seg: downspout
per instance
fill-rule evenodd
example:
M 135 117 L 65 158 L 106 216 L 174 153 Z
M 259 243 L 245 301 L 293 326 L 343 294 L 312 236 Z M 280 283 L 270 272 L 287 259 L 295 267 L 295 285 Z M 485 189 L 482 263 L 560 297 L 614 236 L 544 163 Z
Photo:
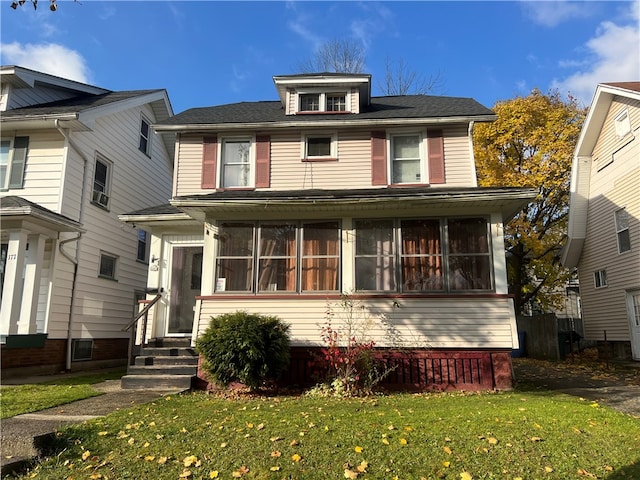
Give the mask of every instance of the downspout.
M 76 237 L 64 240 L 59 243 L 59 252 L 74 265 L 73 274 L 70 303 L 69 317 L 67 330 L 66 353 L 66 359 L 65 370 L 71 371 L 72 349 L 72 340 L 74 311 L 78 273 L 78 263 L 80 244 L 82 234 L 80 231 Z M 76 144 L 72 141 L 68 132 L 59 125 L 59 120 L 55 119 L 55 126 L 65 139 L 71 148 L 80 156 L 83 161 L 83 168 L 81 194 L 80 206 L 78 222 L 82 225 L 85 201 L 85 190 L 88 160 Z M 76 248 L 76 254 L 75 258 L 71 257 L 63 248 L 66 244 L 73 241 L 78 242 Z
M 477 173 L 475 159 L 474 150 L 473 135 L 473 131 L 475 122 L 470 120 L 468 128 L 468 134 L 470 154 L 472 171 L 472 180 L 477 188 Z

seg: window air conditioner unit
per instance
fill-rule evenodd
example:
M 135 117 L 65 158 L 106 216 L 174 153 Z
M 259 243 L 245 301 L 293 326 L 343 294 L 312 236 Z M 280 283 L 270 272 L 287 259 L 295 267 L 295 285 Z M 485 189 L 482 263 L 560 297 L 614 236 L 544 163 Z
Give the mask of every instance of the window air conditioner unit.
M 93 202 L 94 202 L 102 206 L 107 207 L 108 205 L 109 200 L 109 196 L 105 193 L 100 191 L 93 191 Z

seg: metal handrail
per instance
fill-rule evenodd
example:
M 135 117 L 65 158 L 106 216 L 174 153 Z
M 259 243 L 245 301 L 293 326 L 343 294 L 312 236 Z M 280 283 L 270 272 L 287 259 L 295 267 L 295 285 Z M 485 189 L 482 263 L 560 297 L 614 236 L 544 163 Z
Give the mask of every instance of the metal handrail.
M 162 295 L 161 293 L 158 293 L 151 302 L 149 302 L 147 306 L 137 314 L 129 324 L 121 329 L 121 331 L 128 331 L 143 315 L 146 317 L 150 309 L 161 299 Z

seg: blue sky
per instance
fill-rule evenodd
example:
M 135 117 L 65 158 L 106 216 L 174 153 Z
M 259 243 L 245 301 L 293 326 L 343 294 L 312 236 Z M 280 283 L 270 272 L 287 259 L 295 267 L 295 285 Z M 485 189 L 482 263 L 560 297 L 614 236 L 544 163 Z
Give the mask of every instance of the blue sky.
M 245 101 L 278 99 L 271 77 L 300 72 L 299 65 L 312 56 L 320 44 L 337 38 L 358 42 L 366 51 L 366 73 L 372 74 L 373 94 L 380 94 L 387 60 L 394 66 L 400 61 L 425 79 L 438 78 L 438 85 L 431 94 L 472 97 L 490 108 L 498 101 L 526 95 L 535 87 L 544 92 L 557 88 L 564 96 L 571 94 L 588 106 L 598 82 L 640 81 L 640 1 L 575 2 L 563 1 L 510 2 L 416 1 L 407 2 L 333 1 L 298 2 L 138 1 L 58 0 L 58 11 L 49 12 L 47 0 L 41 0 L 36 12 L 29 4 L 13 11 L 8 0 L 0 0 L 0 64 L 18 65 L 115 90 L 166 88 L 176 114 L 189 108 Z

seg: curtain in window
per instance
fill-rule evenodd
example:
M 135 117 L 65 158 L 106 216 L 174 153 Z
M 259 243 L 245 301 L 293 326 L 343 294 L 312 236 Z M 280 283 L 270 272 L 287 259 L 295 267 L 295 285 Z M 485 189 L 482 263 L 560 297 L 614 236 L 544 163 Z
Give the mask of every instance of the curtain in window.
M 278 225 L 263 225 L 260 230 L 260 249 L 258 291 L 296 291 L 296 226 L 291 224 L 280 224 Z
M 252 291 L 253 263 L 253 224 L 221 224 L 218 236 L 218 259 L 216 269 L 216 291 Z
M 442 290 L 444 286 L 443 277 L 442 251 L 440 233 L 440 224 L 438 220 L 406 220 L 401 223 L 402 243 L 402 278 L 404 291 L 427 291 Z
M 486 220 L 482 218 L 469 218 L 467 219 L 449 219 L 447 228 L 448 232 L 449 256 L 448 262 L 449 274 L 449 290 L 487 290 L 491 288 L 491 274 L 490 255 Z
M 302 291 L 333 291 L 338 290 L 339 244 L 338 222 L 321 222 L 304 224 L 303 227 L 301 287 Z
M 393 220 L 364 220 L 355 222 L 356 237 L 355 274 L 356 290 L 396 291 L 396 270 Z

